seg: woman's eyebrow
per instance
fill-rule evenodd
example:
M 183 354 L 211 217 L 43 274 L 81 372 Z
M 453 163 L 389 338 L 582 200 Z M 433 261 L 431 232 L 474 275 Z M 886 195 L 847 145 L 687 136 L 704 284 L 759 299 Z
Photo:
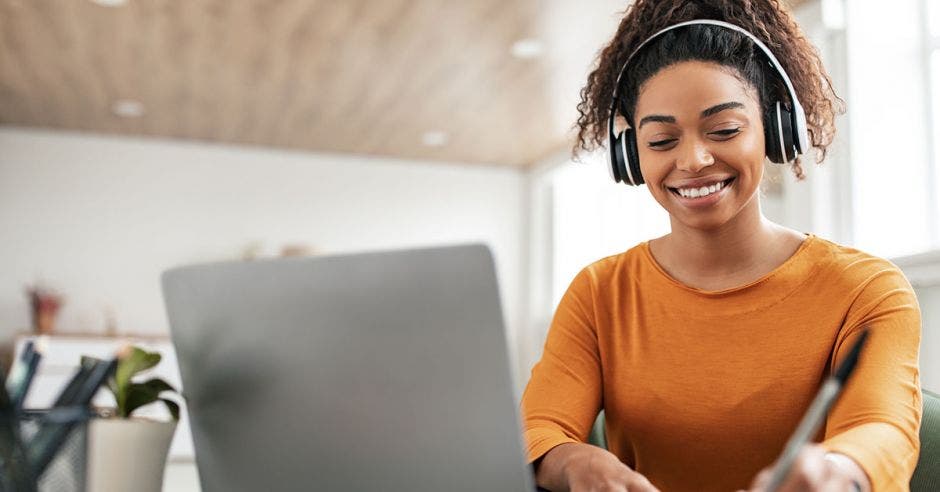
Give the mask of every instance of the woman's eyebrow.
M 744 104 L 734 101 L 719 104 L 706 109 L 700 114 L 703 119 L 725 110 L 736 108 L 745 108 Z M 639 130 L 644 124 L 654 122 L 670 123 L 673 124 L 677 122 L 674 116 L 653 114 L 643 117 L 640 121 L 637 130 Z
M 739 102 L 733 101 L 719 104 L 702 111 L 701 116 L 702 118 L 706 118 L 713 115 L 725 110 L 735 108 L 745 108 L 744 104 Z
M 640 121 L 637 129 L 639 130 L 645 124 L 649 122 L 655 122 L 672 123 L 672 124 L 676 123 L 676 119 L 672 116 L 662 115 L 654 115 L 656 114 L 643 117 Z

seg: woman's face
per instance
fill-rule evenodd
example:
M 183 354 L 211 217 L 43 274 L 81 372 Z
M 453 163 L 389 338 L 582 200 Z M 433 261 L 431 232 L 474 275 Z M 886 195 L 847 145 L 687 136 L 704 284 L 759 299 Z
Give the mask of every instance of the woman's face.
M 643 84 L 638 95 L 635 113 L 637 145 L 642 174 L 652 195 L 670 214 L 674 229 L 678 225 L 704 230 L 714 230 L 745 214 L 760 214 L 759 203 L 755 197 L 762 175 L 765 150 L 763 127 L 757 91 L 732 74 L 733 69 L 709 62 L 687 61 L 663 69 Z

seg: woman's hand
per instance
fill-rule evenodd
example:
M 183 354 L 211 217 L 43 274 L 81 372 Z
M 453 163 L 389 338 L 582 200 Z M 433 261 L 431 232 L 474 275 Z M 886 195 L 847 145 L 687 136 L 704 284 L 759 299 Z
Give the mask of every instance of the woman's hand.
M 660 492 L 644 476 L 632 470 L 613 454 L 601 448 L 589 444 L 569 443 L 557 446 L 546 454 L 537 472 L 537 481 L 539 485 L 553 491 L 590 492 Z
M 833 453 L 827 454 L 826 450 L 820 446 L 815 444 L 805 446 L 794 463 L 789 474 L 776 492 L 870 492 L 870 485 L 867 476 L 854 460 L 844 455 Z M 762 492 L 769 483 L 772 474 L 773 464 L 760 472 L 753 481 L 748 492 Z

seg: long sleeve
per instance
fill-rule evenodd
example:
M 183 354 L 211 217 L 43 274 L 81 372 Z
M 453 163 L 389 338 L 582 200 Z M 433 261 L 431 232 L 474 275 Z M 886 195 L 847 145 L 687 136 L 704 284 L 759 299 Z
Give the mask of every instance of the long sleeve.
M 590 273 L 586 268 L 575 278 L 560 302 L 549 330 L 541 359 L 532 370 L 531 377 L 522 398 L 522 413 L 527 456 L 529 463 L 535 461 L 557 445 L 569 442 L 585 442 L 601 405 L 601 370 L 597 338 L 593 316 Z
M 823 444 L 828 450 L 845 454 L 856 460 L 868 475 L 875 492 L 906 490 L 918 458 L 919 444 L 918 434 L 922 408 L 918 364 L 921 323 L 920 314 L 915 294 L 907 281 L 897 268 L 882 260 L 877 260 L 877 268 L 866 268 L 868 278 L 858 286 L 857 294 L 838 338 L 832 368 L 842 361 L 864 327 L 870 331 L 869 339 L 854 373 L 828 419 Z
M 719 492 L 746 488 L 758 472 L 776 459 L 827 375 L 840 363 L 864 327 L 871 335 L 853 375 L 818 438 L 827 449 L 854 458 L 870 478 L 875 492 L 906 490 L 919 453 L 918 434 L 922 409 L 918 364 L 920 313 L 913 290 L 899 269 L 883 259 L 811 236 L 791 258 L 774 270 L 748 284 L 719 291 L 706 291 L 680 284 L 658 266 L 646 243 L 591 264 L 576 276 L 557 308 L 540 362 L 534 367 L 521 404 L 529 462 L 535 461 L 560 443 L 585 441 L 599 409 L 604 407 L 608 450 L 647 479 L 661 490 L 672 492 Z

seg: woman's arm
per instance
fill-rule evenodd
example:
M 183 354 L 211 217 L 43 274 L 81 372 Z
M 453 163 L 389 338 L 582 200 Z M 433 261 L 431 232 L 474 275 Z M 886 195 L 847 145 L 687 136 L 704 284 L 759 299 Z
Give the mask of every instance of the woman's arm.
M 647 492 L 656 490 L 645 477 L 635 472 L 607 450 L 585 443 L 602 404 L 602 367 L 593 308 L 595 300 L 592 273 L 589 267 L 577 275 L 559 304 L 549 331 L 542 357 L 533 370 L 522 400 L 522 409 L 528 458 L 536 465 L 536 481 L 539 486 L 553 491 L 626 490 Z
M 554 492 L 602 490 L 614 492 L 620 491 L 641 492 L 659 492 L 643 475 L 632 470 L 611 453 L 603 449 L 589 444 L 579 443 L 566 443 L 555 447 L 545 454 L 536 468 L 536 483 L 541 487 Z
M 601 364 L 595 327 L 590 272 L 586 269 L 577 275 L 560 302 L 549 330 L 541 359 L 534 367 L 522 398 L 522 416 L 528 461 L 533 462 L 563 443 L 585 443 L 602 403 Z
M 864 328 L 869 331 L 868 343 L 838 402 L 833 407 L 827 420 L 824 439 L 821 444 L 824 450 L 851 458 L 845 469 L 852 470 L 855 466 L 865 474 L 873 490 L 905 490 L 917 461 L 919 446 L 918 432 L 922 409 L 918 361 L 921 323 L 919 307 L 912 288 L 899 270 L 885 260 L 868 260 L 879 267 L 866 269 L 867 277 L 860 283 L 836 343 L 831 367 L 838 366 Z

